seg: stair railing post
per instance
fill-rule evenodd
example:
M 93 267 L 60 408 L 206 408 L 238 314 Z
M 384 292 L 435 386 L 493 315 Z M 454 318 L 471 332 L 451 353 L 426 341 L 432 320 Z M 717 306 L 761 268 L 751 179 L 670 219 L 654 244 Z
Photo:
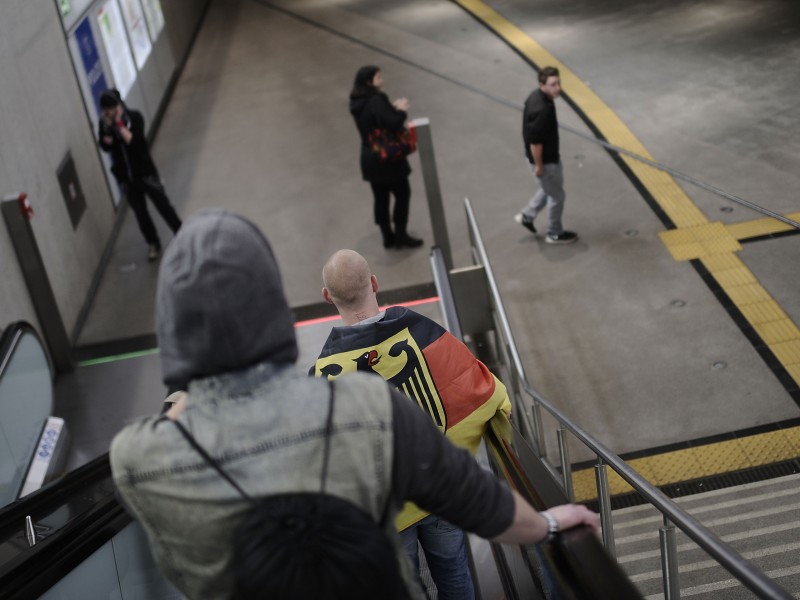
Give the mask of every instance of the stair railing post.
M 664 594 L 665 600 L 680 600 L 680 591 L 678 567 L 675 528 L 666 515 L 663 515 L 663 521 L 664 525 L 659 531 L 661 553 L 662 573 Z
M 616 559 L 615 543 L 608 481 L 607 466 L 598 454 L 595 470 L 602 534 L 603 543 L 608 553 Z
M 564 490 L 570 502 L 574 501 L 574 494 L 572 480 L 571 463 L 570 463 L 568 446 L 566 437 L 567 431 L 563 424 L 560 424 L 557 434 L 561 464 Z
M 534 430 L 535 443 L 535 447 L 538 453 L 539 458 L 546 459 L 547 455 L 547 451 L 544 434 L 541 410 L 541 406 L 537 400 L 533 398 L 532 406 L 531 410 Z

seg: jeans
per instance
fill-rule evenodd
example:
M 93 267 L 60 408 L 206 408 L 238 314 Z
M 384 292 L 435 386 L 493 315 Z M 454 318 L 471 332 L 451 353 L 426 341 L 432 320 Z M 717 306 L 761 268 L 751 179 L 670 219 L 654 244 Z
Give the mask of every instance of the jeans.
M 564 230 L 562 224 L 562 216 L 564 208 L 565 197 L 562 162 L 557 163 L 545 163 L 543 175 L 539 177 L 534 176 L 540 186 L 536 194 L 530 199 L 528 204 L 521 212 L 533 220 L 546 205 L 548 209 L 548 234 L 555 235 L 561 234 Z M 531 165 L 532 171 L 535 166 Z
M 466 552 L 464 532 L 443 519 L 430 515 L 400 533 L 404 547 L 418 573 L 419 571 L 418 541 L 422 547 L 428 566 L 437 589 L 439 600 L 474 600 L 473 583 Z

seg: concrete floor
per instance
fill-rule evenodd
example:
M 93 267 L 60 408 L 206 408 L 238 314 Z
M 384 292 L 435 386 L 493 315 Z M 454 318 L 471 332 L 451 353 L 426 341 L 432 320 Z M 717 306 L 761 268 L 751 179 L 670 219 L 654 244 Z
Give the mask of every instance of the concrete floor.
M 320 302 L 320 267 L 336 248 L 352 247 L 367 257 L 386 290 L 432 281 L 427 250 L 384 251 L 371 217 L 371 194 L 357 169 L 358 138 L 346 104 L 355 69 L 366 63 L 382 67 L 390 97 L 408 96 L 411 117 L 430 117 L 455 266 L 470 265 L 462 198 L 471 198 L 530 379 L 536 389 L 619 454 L 799 417 L 797 405 L 691 265 L 675 261 L 657 235 L 665 227 L 608 154 L 598 145 L 564 131 L 561 135 L 567 194 L 565 226 L 579 232 L 581 240 L 572 246 L 547 246 L 511 220 L 535 189 L 523 159 L 518 107 L 535 84 L 535 73 L 519 56 L 454 3 L 441 0 L 409 0 L 400 4 L 371 0 L 214 1 L 162 121 L 153 152 L 177 209 L 186 216 L 203 207 L 223 206 L 246 215 L 263 227 L 277 254 L 292 307 Z M 616 112 L 659 162 L 783 214 L 799 210 L 794 191 L 800 159 L 796 106 L 800 92 L 800 5 L 779 1 L 709 0 L 676 2 L 507 0 L 488 3 L 568 65 Z M 129 214 L 80 339 L 82 346 L 153 333 L 153 295 L 157 265 L 145 262 L 145 246 Z M 796 324 L 800 321 L 800 236 L 746 243 L 740 257 Z M 681 184 L 710 221 L 737 222 L 758 217 L 742 208 L 721 212 L 730 202 Z M 411 232 L 432 240 L 417 157 L 413 158 Z M 591 132 L 565 102 L 558 101 L 560 122 L 587 134 Z M 589 458 L 576 448 L 572 460 Z

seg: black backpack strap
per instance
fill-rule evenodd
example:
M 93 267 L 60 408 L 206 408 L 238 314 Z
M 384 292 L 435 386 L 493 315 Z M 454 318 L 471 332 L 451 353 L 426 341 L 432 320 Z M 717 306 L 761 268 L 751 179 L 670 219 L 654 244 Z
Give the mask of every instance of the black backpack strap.
M 238 484 L 226 471 L 224 471 L 217 461 L 210 456 L 206 451 L 185 428 L 179 421 L 175 420 L 173 422 L 184 437 L 189 443 L 203 458 L 211 466 L 229 483 L 239 492 L 241 496 L 253 504 L 254 501 Z
M 201 456 L 212 467 L 229 483 L 239 492 L 241 496 L 251 503 L 255 504 L 255 500 L 242 489 L 239 485 L 221 466 L 196 440 L 178 420 L 172 421 L 186 440 Z M 329 406 L 325 430 L 325 441 L 321 479 L 321 487 L 320 494 L 324 494 L 328 468 L 330 444 L 330 438 L 333 428 L 334 398 L 334 389 L 333 380 L 328 380 L 330 393 Z
M 335 398 L 334 393 L 334 387 L 333 380 L 328 379 L 330 395 L 328 415 L 326 421 L 325 438 L 325 442 L 323 460 L 323 464 L 321 476 L 321 486 L 320 493 L 321 495 L 325 493 L 325 487 L 327 476 L 329 460 L 330 440 L 333 427 L 334 402 Z

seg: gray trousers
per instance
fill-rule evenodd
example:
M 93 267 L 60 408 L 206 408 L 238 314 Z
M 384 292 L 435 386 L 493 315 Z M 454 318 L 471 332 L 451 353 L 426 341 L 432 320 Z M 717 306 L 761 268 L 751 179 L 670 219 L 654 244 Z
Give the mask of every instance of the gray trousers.
M 541 189 L 530 199 L 528 204 L 521 212 L 533 220 L 547 205 L 548 209 L 548 226 L 547 233 L 553 235 L 563 233 L 562 217 L 565 199 L 565 193 L 563 185 L 563 167 L 561 162 L 557 163 L 545 163 L 542 177 L 534 176 Z M 532 173 L 535 167 L 529 163 Z

